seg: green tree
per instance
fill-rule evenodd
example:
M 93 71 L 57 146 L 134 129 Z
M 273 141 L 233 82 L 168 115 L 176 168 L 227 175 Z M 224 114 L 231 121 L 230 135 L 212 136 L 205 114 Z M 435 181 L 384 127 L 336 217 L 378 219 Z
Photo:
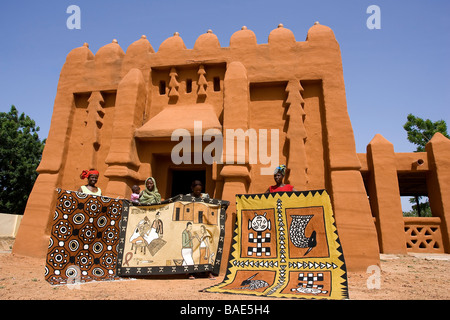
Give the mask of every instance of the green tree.
M 421 152 L 425 151 L 425 146 L 435 133 L 439 132 L 448 138 L 450 138 L 447 132 L 447 126 L 445 120 L 439 120 L 435 122 L 428 119 L 423 119 L 415 116 L 411 114 L 408 114 L 406 122 L 403 127 L 407 132 L 407 137 L 408 141 L 418 146 L 417 147 L 416 152 Z
M 410 114 L 408 114 L 406 122 L 403 127 L 406 131 L 408 141 L 418 146 L 417 147 L 416 152 L 425 152 L 425 146 L 431 139 L 435 133 L 439 132 L 448 138 L 450 138 L 447 132 L 447 126 L 445 120 L 439 120 L 434 122 L 428 119 L 423 119 Z M 420 216 L 418 217 L 432 216 L 430 205 L 427 197 L 416 195 L 415 197 L 410 199 L 410 203 L 414 203 L 416 205 L 412 205 L 412 210 L 407 212 L 403 212 L 403 216 Z M 420 203 L 422 198 L 426 198 L 424 202 Z
M 408 199 L 410 200 L 409 201 L 412 205 L 410 211 L 403 211 L 403 216 L 408 217 L 430 217 L 433 215 L 432 214 L 428 197 L 421 196 L 417 196 L 413 198 Z M 422 202 L 419 201 L 422 200 Z
M 23 113 L 19 115 L 18 109 L 12 104 L 10 112 L 0 112 L 0 212 L 14 214 L 23 214 L 28 198 L 38 174 L 36 168 L 40 162 L 45 142 L 40 140 L 38 135 L 39 127 L 36 127 L 35 121 Z

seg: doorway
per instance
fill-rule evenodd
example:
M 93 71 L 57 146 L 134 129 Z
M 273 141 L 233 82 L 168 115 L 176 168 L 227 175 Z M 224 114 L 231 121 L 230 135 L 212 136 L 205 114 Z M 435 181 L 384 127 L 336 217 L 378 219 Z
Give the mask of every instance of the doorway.
M 196 180 L 200 180 L 202 183 L 205 190 L 206 177 L 206 170 L 172 170 L 172 174 L 171 193 L 170 198 L 181 194 L 185 195 L 191 192 L 191 187 L 192 181 Z

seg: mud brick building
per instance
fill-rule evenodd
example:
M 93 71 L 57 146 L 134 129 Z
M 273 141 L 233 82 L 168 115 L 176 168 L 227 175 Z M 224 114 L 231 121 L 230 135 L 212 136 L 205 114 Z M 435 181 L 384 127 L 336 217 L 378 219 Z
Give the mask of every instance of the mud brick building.
M 69 52 L 60 74 L 49 135 L 38 171 L 39 175 L 29 199 L 13 250 L 17 254 L 44 257 L 46 253 L 57 188 L 76 190 L 82 182 L 79 177 L 81 170 L 95 168 L 101 172 L 98 184 L 105 196 L 129 198 L 132 185 L 137 184 L 142 188 L 147 177 L 154 176 L 163 199 L 174 196 L 195 178 L 203 180 L 206 192 L 212 197 L 229 201 L 225 255 L 231 241 L 235 194 L 264 192 L 273 182 L 273 175 L 261 174 L 261 169 L 269 167 L 260 160 L 251 161 L 254 143 L 262 144 L 248 133 L 255 133 L 257 138 L 266 133 L 268 155 L 274 142 L 278 142 L 277 159 L 289 168 L 285 179 L 299 190 L 326 189 L 330 195 L 348 270 L 365 270 L 367 266 L 379 264 L 379 253 L 436 252 L 450 252 L 450 142 L 437 133 L 422 153 L 395 153 L 393 145 L 379 134 L 367 146 L 367 154 L 358 154 L 355 148 L 354 135 L 347 108 L 340 47 L 330 27 L 316 23 L 307 31 L 306 41 L 297 41 L 292 31 L 280 25 L 269 33 L 267 44 L 258 44 L 255 34 L 245 27 L 231 35 L 228 47 L 222 47 L 211 30 L 199 36 L 192 49 L 187 49 L 179 33 L 165 40 L 156 52 L 145 36 L 133 43 L 124 51 L 116 40 L 102 47 L 94 54 L 86 44 Z M 429 197 L 433 218 L 403 218 L 400 196 L 424 195 Z M 171 160 L 171 153 L 179 142 L 171 139 L 172 133 L 180 128 L 198 143 L 193 143 L 191 160 L 177 165 Z M 208 163 L 198 158 L 209 144 L 208 136 L 210 132 L 222 133 L 224 162 Z M 238 130 L 248 134 L 244 137 L 230 134 Z M 201 123 L 201 131 L 196 130 L 195 123 Z M 234 148 L 225 148 L 235 142 Z

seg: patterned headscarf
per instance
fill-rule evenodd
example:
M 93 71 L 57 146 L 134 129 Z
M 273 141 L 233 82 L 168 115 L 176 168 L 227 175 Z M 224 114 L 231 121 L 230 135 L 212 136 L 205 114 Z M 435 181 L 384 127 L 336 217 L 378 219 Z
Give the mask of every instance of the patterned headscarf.
M 96 169 L 93 169 L 89 170 L 83 170 L 81 174 L 80 173 L 80 178 L 83 179 L 88 178 L 89 176 L 94 174 L 95 175 L 99 175 L 99 171 L 95 170 Z
M 274 172 L 274 175 L 278 173 L 280 173 L 284 176 L 285 176 L 286 166 L 287 165 L 281 165 L 277 167 L 276 168 Z

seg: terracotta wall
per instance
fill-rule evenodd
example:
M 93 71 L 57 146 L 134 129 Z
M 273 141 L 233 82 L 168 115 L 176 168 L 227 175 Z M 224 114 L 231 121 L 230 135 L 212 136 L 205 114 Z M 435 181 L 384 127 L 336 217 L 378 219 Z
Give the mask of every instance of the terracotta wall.
M 449 197 L 447 193 L 450 188 L 449 182 L 450 164 L 448 160 L 450 153 L 450 140 L 446 138 L 440 133 L 436 133 L 426 146 L 426 152 L 402 153 L 395 153 L 393 145 L 382 136 L 377 134 L 367 147 L 367 154 L 358 154 L 362 164 L 361 171 L 364 179 L 379 240 L 380 252 L 396 254 L 404 254 L 408 252 L 437 253 L 450 253 L 449 230 L 450 210 Z M 400 197 L 414 197 L 415 195 L 427 197 L 431 207 L 432 217 L 403 217 L 402 208 Z

